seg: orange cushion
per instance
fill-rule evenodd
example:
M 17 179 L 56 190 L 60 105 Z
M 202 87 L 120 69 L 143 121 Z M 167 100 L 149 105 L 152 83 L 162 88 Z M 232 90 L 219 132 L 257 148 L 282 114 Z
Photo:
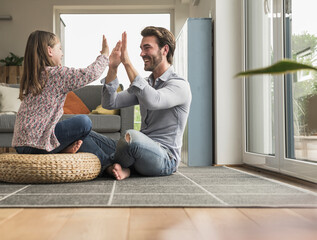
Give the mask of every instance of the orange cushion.
M 69 92 L 66 97 L 65 103 L 63 108 L 64 112 L 64 114 L 89 114 L 90 112 L 90 111 L 87 107 L 77 95 L 73 92 Z

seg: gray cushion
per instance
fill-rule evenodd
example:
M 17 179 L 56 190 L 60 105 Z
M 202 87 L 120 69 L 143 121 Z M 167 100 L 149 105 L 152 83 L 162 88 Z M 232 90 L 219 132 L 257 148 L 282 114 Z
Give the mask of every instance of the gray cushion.
M 88 114 L 87 116 L 91 119 L 93 128 L 92 129 L 97 132 L 116 132 L 120 131 L 121 127 L 121 116 L 117 115 L 110 115 L 92 114 Z M 73 114 L 64 114 L 61 119 L 62 120 L 67 119 L 74 116 Z
M 0 146 L 3 147 L 11 147 L 12 139 L 13 135 L 12 131 L 11 133 L 7 133 L 1 132 L 0 135 Z
M 116 132 L 120 131 L 121 127 L 120 128 L 121 122 L 121 116 L 117 115 L 108 115 L 88 114 L 90 115 L 86 115 L 92 120 L 93 130 L 97 132 Z M 16 117 L 16 115 L 14 114 L 0 114 L 0 132 L 10 132 L 12 133 L 14 129 L 14 125 Z M 62 116 L 61 120 L 67 119 L 76 115 L 68 114 L 66 114 Z
M 0 132 L 13 132 L 16 116 L 16 114 L 0 114 Z
M 95 109 L 96 109 L 97 106 L 101 104 L 102 85 L 89 85 L 89 86 L 75 90 L 74 92 L 84 103 L 88 108 L 91 111 Z

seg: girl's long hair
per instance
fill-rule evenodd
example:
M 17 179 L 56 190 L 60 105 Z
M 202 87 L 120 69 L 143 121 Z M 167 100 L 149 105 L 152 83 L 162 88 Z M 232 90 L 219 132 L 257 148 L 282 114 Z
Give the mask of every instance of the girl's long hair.
M 23 100 L 26 95 L 30 93 L 34 96 L 40 94 L 45 85 L 45 79 L 42 79 L 41 76 L 42 71 L 46 71 L 44 67 L 51 66 L 55 66 L 48 54 L 48 46 L 53 48 L 55 44 L 59 41 L 56 35 L 52 33 L 43 31 L 35 31 L 30 34 L 28 39 L 25 51 L 24 60 L 24 64 L 22 77 L 20 85 L 20 90 L 19 99 Z

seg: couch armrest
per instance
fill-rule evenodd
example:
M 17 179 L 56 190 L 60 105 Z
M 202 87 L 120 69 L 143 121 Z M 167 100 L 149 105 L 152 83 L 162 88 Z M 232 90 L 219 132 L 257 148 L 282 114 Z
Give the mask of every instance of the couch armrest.
M 121 121 L 121 136 L 123 136 L 125 134 L 126 130 L 135 128 L 134 127 L 134 106 L 130 106 L 132 107 L 122 108 L 120 109 Z

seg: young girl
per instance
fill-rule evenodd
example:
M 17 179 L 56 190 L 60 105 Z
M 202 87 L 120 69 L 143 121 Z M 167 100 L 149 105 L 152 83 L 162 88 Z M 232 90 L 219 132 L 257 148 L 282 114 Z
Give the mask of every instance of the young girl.
M 57 153 L 61 152 L 74 153 L 78 151 L 84 140 L 90 132 L 92 127 L 90 119 L 84 115 L 78 115 L 74 117 L 63 121 L 59 121 L 63 114 L 63 107 L 67 93 L 82 87 L 99 78 L 108 64 L 109 49 L 105 35 L 103 37 L 101 53 L 93 63 L 84 69 L 76 69 L 61 66 L 63 54 L 61 48 L 61 44 L 57 36 L 53 33 L 42 31 L 35 31 L 29 35 L 26 47 L 24 59 L 24 70 L 20 86 L 20 93 L 19 97 L 22 102 L 16 118 L 12 145 L 18 153 L 25 154 L 36 154 Z M 95 143 L 90 141 L 85 148 L 86 152 L 95 153 L 97 147 Z M 102 164 L 106 161 L 96 154 L 99 158 Z

